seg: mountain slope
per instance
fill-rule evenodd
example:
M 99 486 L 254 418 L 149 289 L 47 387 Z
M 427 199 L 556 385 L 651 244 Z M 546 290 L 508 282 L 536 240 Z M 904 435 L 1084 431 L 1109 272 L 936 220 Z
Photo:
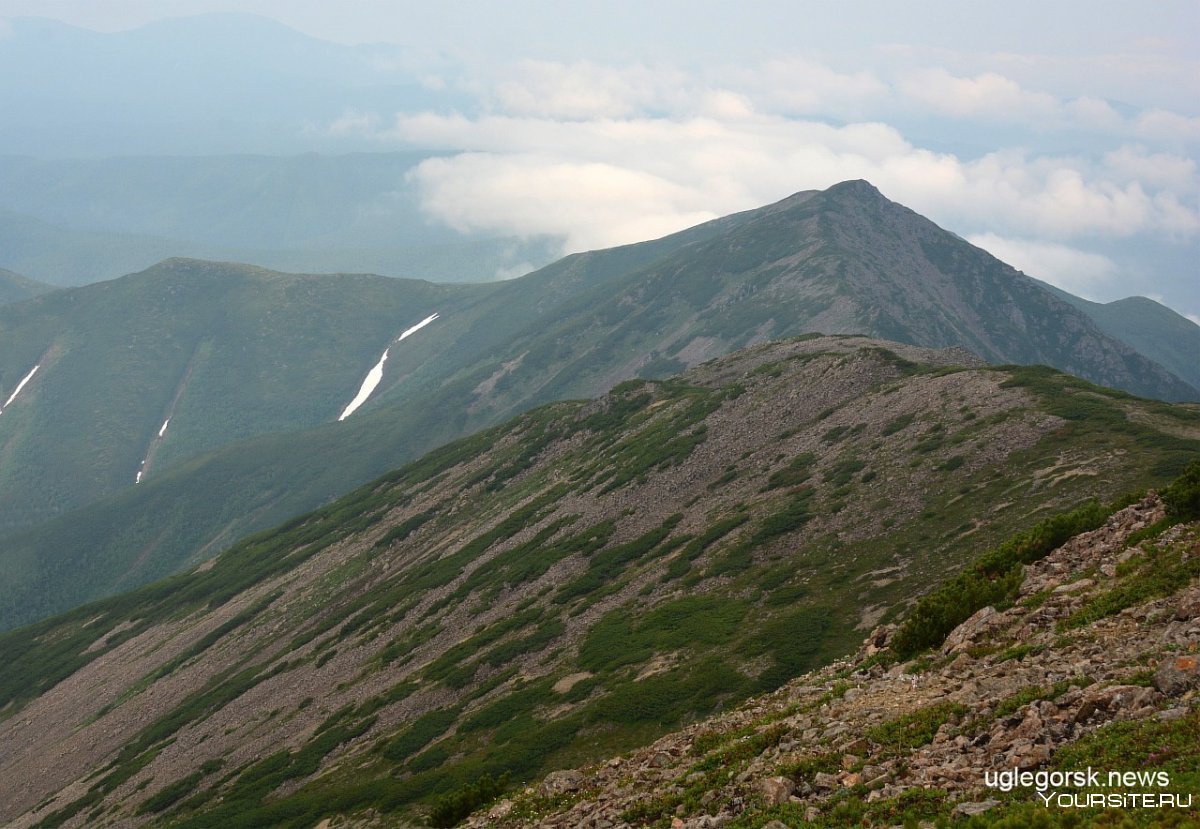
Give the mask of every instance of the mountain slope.
M 662 825 L 676 818 L 687 829 L 711 827 L 894 825 L 978 817 L 969 826 L 1188 825 L 1200 816 L 1192 795 L 1200 781 L 1200 678 L 1195 657 L 1179 652 L 1194 648 L 1200 633 L 1200 568 L 1192 551 L 1200 541 L 1200 525 L 1163 517 L 1163 504 L 1153 497 L 1116 513 L 1101 529 L 1079 534 L 1027 569 L 1008 609 L 983 608 L 925 658 L 897 664 L 885 647 L 892 628 L 874 630 L 855 657 L 802 677 L 771 695 L 671 735 L 637 752 L 580 771 L 554 773 L 539 785 L 481 810 L 465 827 L 576 827 L 599 821 L 637 826 Z M 1046 787 L 1047 803 L 1030 786 L 1016 785 L 1010 795 L 985 776 L 1010 775 L 1013 769 L 1059 775 L 1090 769 L 1100 772 L 1089 784 Z M 1131 762 L 1153 785 L 1123 786 L 1108 778 Z M 1153 798 L 1142 808 L 1113 808 L 1135 790 Z M 1078 808 L 1089 797 L 1104 796 L 1098 807 Z
M 1188 408 L 1139 400 L 1042 369 L 986 369 L 968 355 L 846 337 L 766 344 L 699 367 L 676 381 L 624 384 L 599 402 L 560 402 L 448 446 L 303 519 L 241 543 L 209 566 L 1 637 L 0 658 L 12 668 L 0 690 L 0 742 L 7 746 L 0 777 L 0 821 L 76 826 L 98 819 L 191 826 L 309 825 L 323 814 L 376 808 L 391 812 L 507 769 L 520 780 L 643 743 L 669 725 L 767 689 L 851 649 L 866 631 L 969 558 L 1040 516 L 1173 476 L 1200 447 L 1200 415 Z
M 1086 315 L 1051 295 L 1036 282 L 903 207 L 887 200 L 866 182 L 846 182 L 822 192 L 805 192 L 755 212 L 722 235 L 684 248 L 647 267 L 574 298 L 551 325 L 515 340 L 507 356 L 533 364 L 533 375 L 514 394 L 542 400 L 591 394 L 639 371 L 660 376 L 750 343 L 807 332 L 860 333 L 932 347 L 964 347 L 993 363 L 1044 363 L 1104 385 L 1164 399 L 1198 399 L 1200 392 L 1099 329 Z
M 0 604 L 0 625 L 11 626 L 197 563 L 238 538 L 314 507 L 425 451 L 553 399 L 591 396 L 634 376 L 662 377 L 749 343 L 808 330 L 883 331 L 910 342 L 965 346 L 995 361 L 1045 361 L 1094 379 L 1162 396 L 1189 396 L 1189 386 L 1103 333 L 1085 316 L 1015 271 L 856 181 L 715 221 L 653 242 L 568 257 L 527 277 L 498 285 L 389 288 L 367 278 L 259 276 L 255 284 L 285 285 L 296 279 L 343 290 L 425 291 L 440 302 L 399 313 L 399 292 L 389 300 L 348 296 L 329 303 L 347 313 L 288 310 L 286 291 L 263 294 L 284 305 L 261 332 L 258 319 L 235 313 L 237 337 L 265 338 L 255 370 L 261 375 L 277 360 L 293 367 L 290 382 L 241 384 L 244 357 L 231 342 L 231 361 L 190 418 L 210 431 L 185 446 L 186 432 L 169 431 L 139 491 L 126 491 L 165 417 L 161 399 L 177 389 L 180 365 L 170 365 L 154 393 L 121 394 L 119 406 L 151 405 L 118 417 L 105 375 L 128 362 L 126 342 L 107 333 L 86 352 L 96 359 L 79 364 L 91 385 L 42 373 L 0 422 L 1 440 L 23 405 L 37 400 L 38 384 L 56 379 L 83 419 L 42 443 L 43 451 L 20 454 L 9 436 L 7 527 L 29 531 L 0 548 L 0 569 L 8 575 Z M 0 350 L 0 386 L 13 389 L 53 340 L 37 326 L 60 332 L 88 326 L 25 315 L 23 324 L 36 333 Z M 435 309 L 443 316 L 390 354 L 374 396 L 349 422 L 330 425 L 392 336 Z M 92 290 L 121 307 L 137 307 L 139 292 L 167 292 L 174 272 L 217 273 L 224 265 L 180 263 Z M 339 369 L 315 374 L 291 357 L 289 341 L 314 324 L 287 315 L 316 312 L 337 343 L 355 342 L 356 356 L 335 347 L 319 358 Z M 66 454 L 87 429 L 91 446 L 105 433 L 86 420 L 92 411 L 107 412 L 112 440 L 103 453 Z M 239 398 L 267 413 L 231 422 L 228 413 Z M 85 467 L 47 477 L 55 451 L 64 462 L 83 457 Z M 139 362 L 123 381 L 139 389 L 148 381 Z M 357 308 L 369 305 L 383 317 L 361 325 Z M 60 412 L 46 423 L 27 422 L 26 427 L 51 435 Z M 147 342 L 143 363 L 159 363 L 159 346 Z M 34 527 L 71 504 L 83 508 Z M 185 339 L 202 340 L 194 320 Z
M 245 266 L 170 260 L 151 270 L 112 282 L 64 291 L 0 309 L 0 385 L 6 399 L 25 382 L 0 419 L 0 441 L 5 461 L 0 472 L 0 511 L 5 529 L 27 526 L 119 490 L 197 454 L 255 435 L 289 431 L 335 420 L 389 342 L 410 326 L 439 310 L 452 318 L 488 291 L 379 277 L 282 275 Z M 416 336 L 404 346 L 424 350 Z
M 50 286 L 32 280 L 6 269 L 0 268 L 0 305 L 21 301 L 38 295 L 54 289 Z
M 1169 370 L 1193 386 L 1200 386 L 1200 326 L 1159 303 L 1145 297 L 1129 297 L 1107 303 L 1098 303 L 1083 299 L 1051 286 L 1045 286 L 1057 296 L 1086 313 L 1103 331 L 1125 343 Z

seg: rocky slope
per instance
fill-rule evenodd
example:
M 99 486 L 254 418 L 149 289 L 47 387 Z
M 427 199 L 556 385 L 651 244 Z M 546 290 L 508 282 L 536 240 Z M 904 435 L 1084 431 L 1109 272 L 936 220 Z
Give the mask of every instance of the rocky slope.
M 1051 817 L 1050 826 L 1081 819 L 1097 826 L 1121 812 L 1092 809 L 1080 814 L 1054 800 L 1048 807 L 1028 784 L 1007 792 L 988 784 L 985 774 L 1009 771 L 1079 771 L 1089 766 L 1103 771 L 1101 786 L 1055 788 L 1078 794 L 1141 791 L 1192 799 L 1191 809 L 1168 806 L 1140 810 L 1140 825 L 1180 825 L 1200 818 L 1196 787 L 1200 782 L 1200 669 L 1200 523 L 1177 524 L 1147 539 L 1145 530 L 1163 519 L 1163 505 L 1154 495 L 1111 516 L 1103 527 L 1074 537 L 1042 560 L 1026 567 L 1016 604 L 1002 611 L 987 606 L 955 629 L 940 648 L 922 659 L 884 666 L 891 626 L 874 630 L 856 656 L 796 679 L 777 692 L 663 738 L 641 750 L 582 770 L 553 772 L 538 785 L 501 800 L 464 822 L 466 827 L 557 827 L 574 829 L 655 826 L 687 829 L 873 825 L 987 814 L 980 822 L 1012 820 L 1015 827 Z M 1108 771 L 1167 772 L 1169 785 L 1108 785 Z
M 1043 369 L 990 368 L 968 355 L 843 336 L 767 343 L 703 365 L 672 381 L 625 383 L 600 400 L 556 403 L 444 448 L 314 513 L 248 540 L 192 572 L 0 637 L 0 820 L 17 827 L 70 825 L 307 826 L 326 816 L 382 810 L 391 821 L 507 771 L 518 781 L 644 744 L 670 728 L 768 690 L 852 650 L 871 627 L 895 619 L 916 596 L 1016 530 L 1094 497 L 1108 500 L 1133 487 L 1165 483 L 1200 449 L 1200 412 L 1131 397 Z

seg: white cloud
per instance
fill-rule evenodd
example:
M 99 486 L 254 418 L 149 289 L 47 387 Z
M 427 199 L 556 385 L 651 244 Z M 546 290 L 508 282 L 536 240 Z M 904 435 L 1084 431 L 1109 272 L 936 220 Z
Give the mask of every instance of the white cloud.
M 1138 135 L 1148 139 L 1165 141 L 1178 144 L 1200 142 L 1200 117 L 1188 117 L 1166 110 L 1156 109 L 1142 113 L 1135 122 L 1135 130 Z
M 1200 326 L 1200 314 L 1191 313 L 1187 313 L 1183 315 L 1192 322 L 1199 326 Z
M 717 217 L 714 213 L 688 210 L 695 195 L 659 177 L 605 163 L 568 161 L 537 154 L 504 154 L 465 153 L 451 158 L 429 159 L 411 173 L 422 189 L 428 212 L 462 231 L 481 230 L 519 236 L 549 235 L 565 237 L 567 251 L 577 251 L 653 238 Z
M 1060 244 L 1028 239 L 1006 238 L 993 233 L 983 233 L 967 237 L 969 242 L 988 251 L 996 257 L 1031 276 L 1054 285 L 1078 296 L 1094 299 L 1105 293 L 1105 289 L 1113 284 L 1117 275 L 1117 266 L 1109 258 Z
M 1170 153 L 1154 153 L 1141 146 L 1124 145 L 1103 155 L 1103 166 L 1107 173 L 1115 179 L 1124 182 L 1140 182 L 1146 186 L 1194 197 L 1197 189 L 1196 179 L 1197 165 L 1195 160 Z
M 380 121 L 379 117 L 372 113 L 366 113 L 355 110 L 348 110 L 328 125 L 327 131 L 330 135 L 341 136 L 360 134 L 369 134 L 378 130 Z
M 1060 117 L 1062 110 L 1059 100 L 1051 94 L 1024 90 L 1013 80 L 994 72 L 986 72 L 974 77 L 958 77 L 939 67 L 915 72 L 899 80 L 899 91 L 930 110 L 951 116 L 981 118 L 988 120 L 1009 120 L 1016 116 L 1024 120 Z
M 606 66 L 584 61 L 568 64 L 526 60 L 518 63 L 491 88 L 490 95 L 498 109 L 512 115 L 572 119 L 625 117 L 646 109 L 665 106 L 676 109 L 682 100 L 692 96 L 690 79 L 676 70 L 665 68 L 654 69 L 641 65 L 622 67 Z
M 890 197 L 963 232 L 988 229 L 1009 236 L 1066 239 L 1090 234 L 1188 236 L 1200 231 L 1194 186 L 1171 181 L 1172 174 L 1188 169 L 1188 159 L 1131 149 L 1115 152 L 1103 164 L 1068 156 L 1038 156 L 1002 150 L 971 161 L 914 146 L 891 126 L 868 122 L 836 127 L 822 123 L 749 113 L 732 107 L 727 117 L 593 119 L 564 121 L 545 118 L 424 114 L 398 117 L 387 135 L 412 144 L 463 151 L 468 154 L 426 161 L 414 173 L 429 212 L 457 227 L 525 235 L 569 235 L 572 247 L 631 242 L 683 228 L 702 219 L 764 204 L 801 189 L 822 188 L 845 179 L 867 178 Z
M 833 115 L 862 117 L 873 105 L 883 101 L 892 89 L 870 71 L 862 70 L 851 73 L 842 73 L 815 61 L 800 57 L 772 59 L 757 67 L 722 68 L 719 73 L 721 80 L 753 101 L 760 110 L 782 115 Z
M 843 73 L 801 56 L 769 60 L 760 65 L 712 66 L 693 74 L 668 66 L 609 66 L 586 61 L 567 63 L 525 60 L 503 70 L 491 85 L 474 90 L 497 111 L 508 115 L 563 119 L 626 118 L 649 113 L 683 117 L 706 114 L 715 117 L 743 117 L 755 112 L 791 115 L 818 114 L 863 115 L 869 104 L 883 100 L 891 88 L 868 71 Z

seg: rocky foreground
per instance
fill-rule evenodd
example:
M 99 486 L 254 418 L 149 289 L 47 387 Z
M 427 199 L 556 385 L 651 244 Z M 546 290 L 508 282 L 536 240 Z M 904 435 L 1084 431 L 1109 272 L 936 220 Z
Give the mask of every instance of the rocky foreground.
M 1196 776 L 1176 772 L 1197 768 L 1195 756 L 1180 756 L 1177 736 L 1200 731 L 1200 585 L 1195 577 L 1200 556 L 1200 524 L 1179 524 L 1158 534 L 1139 532 L 1164 518 L 1161 501 L 1152 496 L 1113 515 L 1104 527 L 1078 536 L 1026 570 L 1019 600 L 1009 609 L 984 608 L 953 631 L 939 651 L 915 661 L 885 666 L 890 627 L 875 630 L 855 657 L 797 679 L 775 693 L 661 739 L 636 753 L 576 771 L 560 771 L 468 818 L 466 827 L 560 827 L 567 829 L 655 826 L 687 829 L 829 825 L 889 825 L 976 814 L 983 823 L 1020 809 L 1062 810 L 1041 802 L 1031 787 L 1005 793 L 986 785 L 985 773 L 1015 770 L 1068 770 L 1073 763 L 1103 763 L 1110 742 L 1127 767 L 1102 768 L 1103 772 L 1168 768 L 1172 786 L 1152 790 L 1197 800 Z M 1196 820 L 1200 811 L 1167 805 L 1162 819 Z M 1166 747 L 1140 754 L 1133 732 Z

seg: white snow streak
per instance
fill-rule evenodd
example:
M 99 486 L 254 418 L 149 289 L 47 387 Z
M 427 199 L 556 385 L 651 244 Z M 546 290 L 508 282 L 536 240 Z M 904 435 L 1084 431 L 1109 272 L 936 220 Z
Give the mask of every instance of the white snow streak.
M 388 357 L 389 349 L 386 349 L 377 363 L 367 374 L 356 396 L 346 407 L 339 417 L 339 422 L 346 419 L 366 401 L 381 381 L 383 372 L 383 366 Z
M 18 383 L 15 389 L 10 396 L 0 408 L 0 414 L 2 414 L 4 409 L 10 405 L 28 382 L 40 368 L 40 364 L 34 366 L 32 370 Z
M 397 342 L 403 340 L 412 334 L 431 323 L 439 317 L 439 313 L 434 313 L 417 324 L 406 330 L 397 338 Z
M 366 375 L 357 394 L 340 415 L 338 421 L 343 421 L 356 411 L 368 399 L 382 380 L 384 364 L 389 357 L 390 346 L 383 353 L 379 361 Z M 401 333 L 395 342 L 401 341 L 437 319 L 440 314 L 434 313 L 417 324 Z
M 158 433 L 158 437 L 162 438 L 165 432 L 170 421 L 170 418 L 167 418 L 162 425 Z

